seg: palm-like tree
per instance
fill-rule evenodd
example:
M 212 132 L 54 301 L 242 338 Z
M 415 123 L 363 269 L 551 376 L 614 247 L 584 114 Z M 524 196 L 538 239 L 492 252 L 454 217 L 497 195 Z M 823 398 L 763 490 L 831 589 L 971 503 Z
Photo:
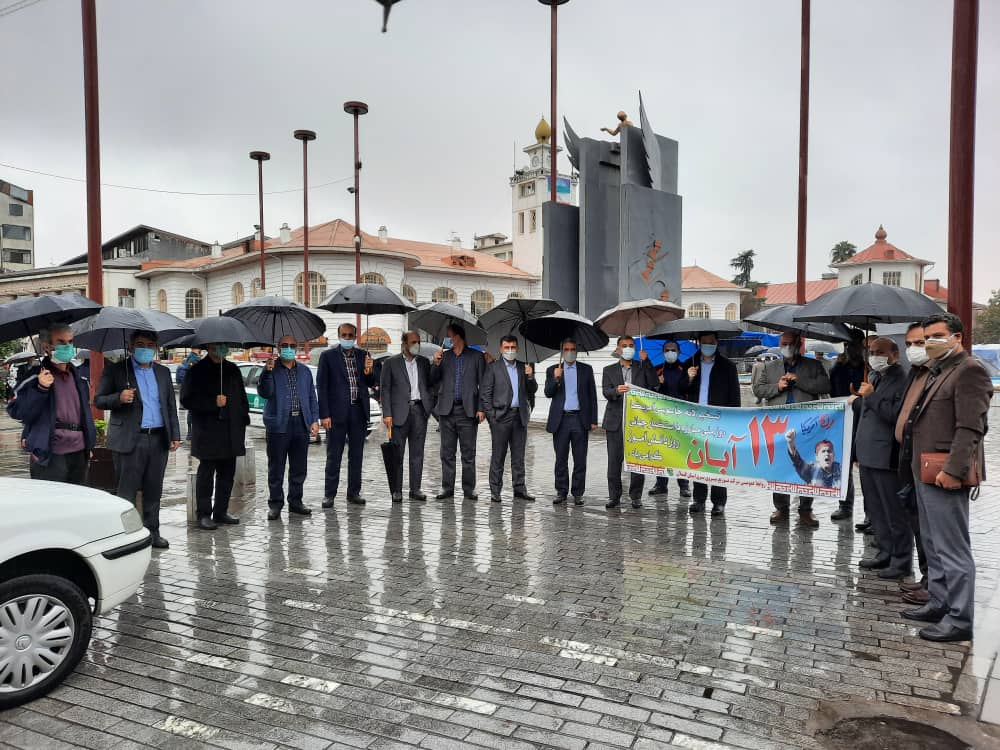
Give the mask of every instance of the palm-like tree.
M 835 264 L 845 262 L 851 258 L 856 254 L 857 250 L 855 245 L 847 241 L 840 241 L 831 250 L 831 263 Z
M 740 253 L 731 260 L 730 265 L 737 273 L 732 282 L 744 288 L 749 283 L 755 263 L 754 259 L 756 255 L 756 251 L 753 248 Z

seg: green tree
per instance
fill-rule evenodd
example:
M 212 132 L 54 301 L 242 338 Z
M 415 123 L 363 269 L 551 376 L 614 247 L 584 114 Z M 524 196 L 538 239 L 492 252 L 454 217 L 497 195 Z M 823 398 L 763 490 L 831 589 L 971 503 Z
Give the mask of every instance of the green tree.
M 767 282 L 749 281 L 744 287 L 751 289 L 751 293 L 742 295 L 740 305 L 740 317 L 742 319 L 760 310 L 764 305 L 765 301 L 757 296 L 757 290 L 760 286 L 768 284 Z
M 730 266 L 737 272 L 733 279 L 733 283 L 741 287 L 747 287 L 751 280 L 752 273 L 755 263 L 754 259 L 756 255 L 755 250 L 750 249 L 740 253 L 730 260 Z
M 1000 290 L 994 290 L 986 310 L 982 311 L 978 317 L 973 334 L 973 343 L 991 344 L 1000 343 Z
M 857 253 L 857 248 L 854 244 L 847 241 L 839 241 L 831 250 L 831 263 L 842 263 L 853 257 Z
M 22 350 L 21 341 L 22 340 L 18 339 L 0 344 L 0 364 L 8 357 Z

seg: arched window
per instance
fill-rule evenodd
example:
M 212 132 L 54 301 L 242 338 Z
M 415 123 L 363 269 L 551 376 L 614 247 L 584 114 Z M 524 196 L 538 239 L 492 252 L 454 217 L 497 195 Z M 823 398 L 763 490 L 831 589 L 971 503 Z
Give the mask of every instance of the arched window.
M 508 294 L 508 299 L 521 299 L 525 298 L 523 292 L 513 291 Z
M 359 344 L 367 350 L 371 354 L 378 354 L 387 352 L 391 341 L 390 337 L 383 329 L 375 327 L 367 331 L 360 337 Z
M 232 305 L 238 305 L 244 302 L 244 290 L 243 285 L 239 282 L 235 282 L 232 287 Z
M 494 306 L 494 298 L 492 293 L 487 290 L 475 290 L 471 296 L 471 313 L 477 317 L 483 314 L 489 310 Z
M 327 296 L 327 287 L 325 277 L 314 271 L 309 271 L 309 305 L 314 307 L 321 303 Z M 304 299 L 303 278 L 303 274 L 301 273 L 295 277 L 294 285 L 295 289 L 295 302 L 302 304 Z
M 160 289 L 157 294 L 157 304 L 159 312 L 168 312 L 168 301 L 166 291 L 162 289 Z
M 734 321 L 738 320 L 739 314 L 739 307 L 736 303 L 731 303 L 726 306 L 725 311 L 725 319 L 729 321 Z
M 708 319 L 711 315 L 711 310 L 709 304 L 702 302 L 697 302 L 690 305 L 687 312 L 687 317 L 692 318 Z
M 191 289 L 186 292 L 185 299 L 185 317 L 189 319 L 201 318 L 204 317 L 204 295 L 199 289 Z
M 457 304 L 458 299 L 457 294 L 453 289 L 446 287 L 438 287 L 432 292 L 431 299 L 432 302 L 447 302 L 453 304 Z
M 407 284 L 403 284 L 401 287 L 401 296 L 410 302 L 415 305 L 417 302 L 417 294 L 415 288 Z
M 859 273 L 854 276 L 851 280 L 850 285 L 862 285 L 864 282 L 863 274 Z
M 380 274 L 376 272 L 367 272 L 361 275 L 361 283 L 370 284 L 377 284 L 385 286 L 386 284 L 385 278 Z
M 251 297 L 254 298 L 261 296 L 261 279 L 258 277 L 252 279 L 251 284 Z

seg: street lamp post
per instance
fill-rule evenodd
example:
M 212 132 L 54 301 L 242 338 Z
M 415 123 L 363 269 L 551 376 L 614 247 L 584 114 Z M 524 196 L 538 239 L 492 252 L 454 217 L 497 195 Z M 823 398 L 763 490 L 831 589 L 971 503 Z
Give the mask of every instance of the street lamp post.
M 550 60 L 550 116 L 551 120 L 550 155 L 550 199 L 554 204 L 557 200 L 557 99 L 557 7 L 566 3 L 570 0 L 538 0 L 541 4 L 550 6 L 551 10 L 550 17 L 551 21 Z
M 368 112 L 368 105 L 359 101 L 347 101 L 344 105 L 344 111 L 353 116 L 354 169 L 354 183 L 351 191 L 354 195 L 355 209 L 355 231 L 353 240 L 355 253 L 356 284 L 361 282 L 361 243 L 359 179 L 361 166 L 359 154 L 359 117 Z M 360 314 L 356 314 L 356 323 L 359 339 L 361 334 L 360 325 Z
M 249 155 L 250 158 L 258 163 L 258 187 L 259 209 L 260 235 L 260 288 L 262 292 L 266 289 L 265 266 L 264 246 L 265 238 L 264 224 L 263 183 L 263 162 L 270 159 L 270 153 L 263 151 L 252 151 Z
M 807 211 L 808 145 L 809 117 L 810 43 L 811 0 L 801 0 L 801 41 L 799 153 L 797 237 L 797 257 L 796 300 L 799 305 L 806 304 L 806 264 L 807 260 L 806 243 Z
M 293 136 L 302 142 L 303 158 L 303 303 L 307 308 L 310 304 L 309 239 L 308 194 L 308 160 L 307 151 L 309 142 L 316 139 L 316 132 L 309 130 L 300 129 L 294 131 Z M 305 344 L 306 355 L 310 352 L 308 340 Z

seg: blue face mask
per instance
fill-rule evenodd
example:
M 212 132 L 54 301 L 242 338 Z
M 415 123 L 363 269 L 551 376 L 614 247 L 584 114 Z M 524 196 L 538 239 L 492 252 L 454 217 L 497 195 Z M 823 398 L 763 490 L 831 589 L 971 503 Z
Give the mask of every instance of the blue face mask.
M 447 350 L 452 349 L 452 342 L 450 337 L 445 337 L 442 342 L 442 349 Z
M 223 360 L 229 353 L 229 349 L 228 345 L 224 344 L 218 344 L 214 346 L 216 356 Z
M 287 361 L 291 361 L 295 359 L 296 353 L 296 349 L 292 347 L 281 347 L 279 351 L 280 356 L 282 360 Z
M 133 356 L 134 360 L 141 365 L 146 365 L 152 363 L 155 357 L 155 350 L 151 348 L 140 347 L 133 350 Z
M 345 350 L 350 350 L 354 348 L 355 344 L 355 339 L 343 339 L 343 338 L 339 340 L 340 347 Z
M 76 350 L 73 344 L 58 344 L 53 347 L 51 357 L 55 362 L 63 364 L 69 363 L 74 357 L 76 353 Z
M 703 355 L 707 357 L 712 357 L 716 354 L 717 348 L 717 344 L 700 344 L 700 350 Z

